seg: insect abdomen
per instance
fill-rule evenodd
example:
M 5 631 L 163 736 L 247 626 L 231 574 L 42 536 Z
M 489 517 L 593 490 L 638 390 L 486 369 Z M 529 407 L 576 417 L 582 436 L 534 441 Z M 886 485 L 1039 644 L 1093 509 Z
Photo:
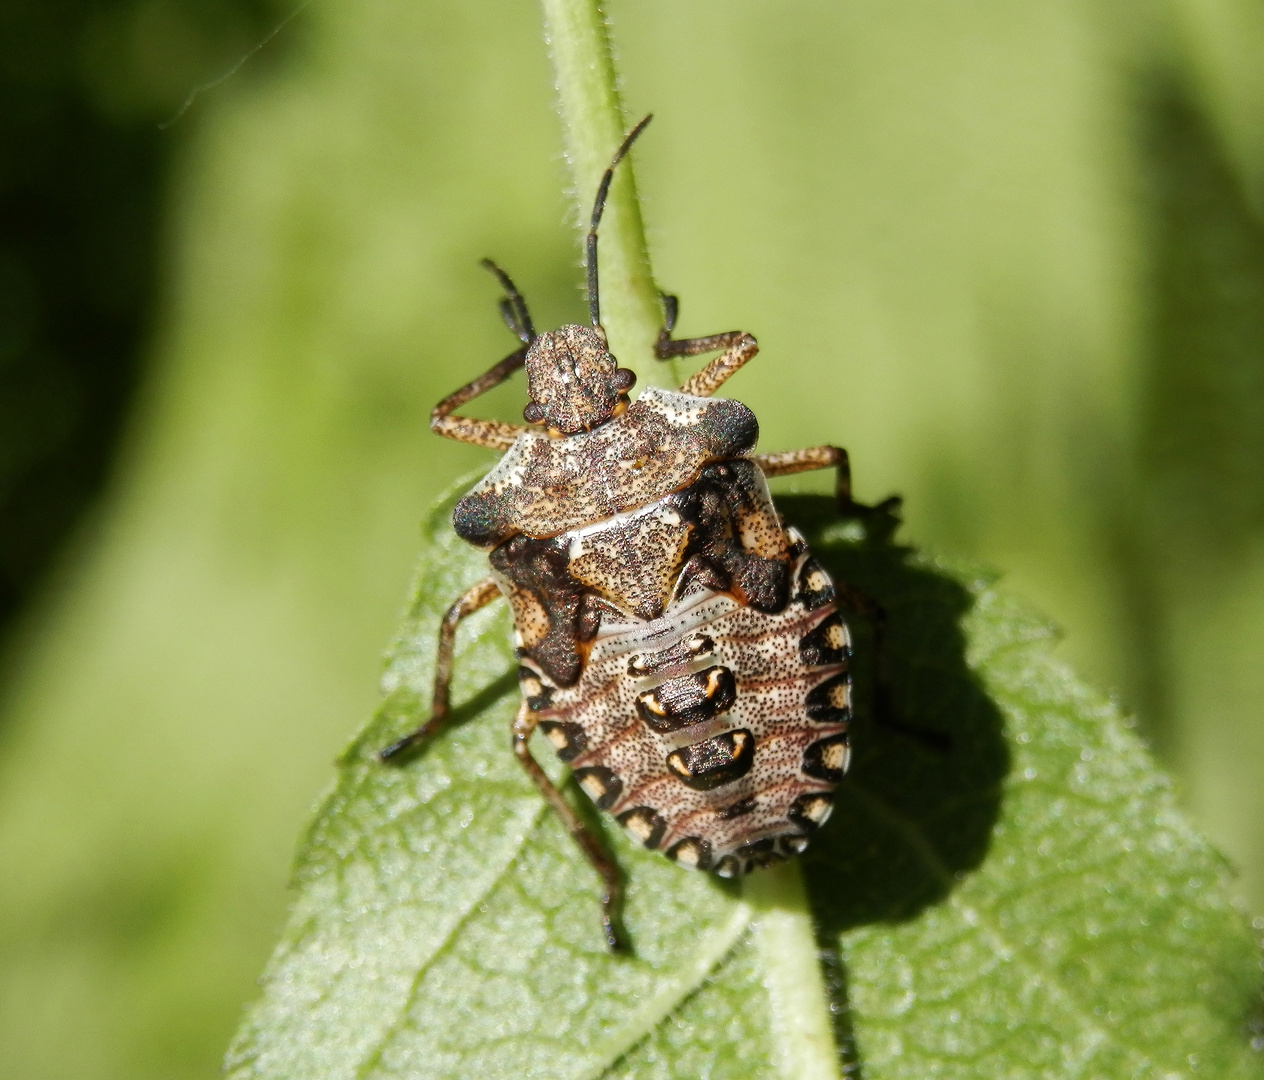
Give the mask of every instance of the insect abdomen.
M 847 767 L 850 690 L 848 629 L 834 608 L 832 583 L 794 535 L 791 602 L 780 612 L 768 613 L 743 605 L 729 593 L 699 591 L 674 604 L 659 619 L 604 624 L 595 638 L 581 677 L 572 687 L 556 688 L 534 667 L 524 666 L 523 681 L 537 690 L 539 725 L 598 806 L 613 813 L 635 839 L 683 864 L 731 876 L 806 848 L 808 834 L 826 819 L 832 807 L 832 791 Z

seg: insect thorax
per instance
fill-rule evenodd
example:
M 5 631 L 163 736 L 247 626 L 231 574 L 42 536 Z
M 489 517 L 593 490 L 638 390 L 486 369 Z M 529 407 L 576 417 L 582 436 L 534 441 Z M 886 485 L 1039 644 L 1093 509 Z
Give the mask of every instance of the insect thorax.
M 829 816 L 832 789 L 846 768 L 850 645 L 846 626 L 834 609 L 832 584 L 795 530 L 782 528 L 760 469 L 748 457 L 758 432 L 752 414 L 738 403 L 649 390 L 622 416 L 587 434 L 560 439 L 526 435 L 456 509 L 457 533 L 487 548 L 495 577 L 513 610 L 521 689 L 547 737 L 600 808 L 610 810 L 636 839 L 681 863 L 730 875 L 804 849 L 807 834 Z

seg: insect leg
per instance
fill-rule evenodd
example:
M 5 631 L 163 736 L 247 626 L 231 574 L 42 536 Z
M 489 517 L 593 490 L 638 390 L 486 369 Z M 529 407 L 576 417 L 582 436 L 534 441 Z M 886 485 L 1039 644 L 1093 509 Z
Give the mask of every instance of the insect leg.
M 455 440 L 498 450 L 507 450 L 519 435 L 528 429 L 523 426 L 453 415 L 455 409 L 503 382 L 525 363 L 527 349 L 537 336 L 525 300 L 508 274 L 490 259 L 484 258 L 480 263 L 497 278 L 506 294 L 499 303 L 500 313 L 510 330 L 519 338 L 523 345 L 483 374 L 445 398 L 432 409 L 430 427 L 435 433 Z
M 655 346 L 655 355 L 660 360 L 696 355 L 721 349 L 726 351 L 684 383 L 679 390 L 694 396 L 709 396 L 758 352 L 758 344 L 753 336 L 737 329 L 713 335 L 676 340 L 671 337 L 679 310 L 678 297 L 668 294 L 660 294 L 665 320 Z
M 485 606 L 501 594 L 494 580 L 489 577 L 476 584 L 451 605 L 441 621 L 437 650 L 431 717 L 419 728 L 381 750 L 378 755 L 384 762 L 425 741 L 443 726 L 449 712 L 449 694 L 456 629 L 462 619 Z
M 596 836 L 591 832 L 573 808 L 569 805 L 530 752 L 528 742 L 537 724 L 537 716 L 524 701 L 512 726 L 514 753 L 552 809 L 560 818 L 602 880 L 602 925 L 608 947 L 613 951 L 620 951 L 622 945 L 618 919 L 622 898 L 622 878 L 618 865 Z
M 537 337 L 525 300 L 508 274 L 489 258 L 483 258 L 480 264 L 492 273 L 500 283 L 506 295 L 500 302 L 499 309 L 507 326 L 524 344 L 529 345 Z
M 702 343 L 710 343 L 699 347 L 696 352 L 723 347 L 726 351 L 714 359 L 704 368 L 692 376 L 681 385 L 679 392 L 700 397 L 708 397 L 758 353 L 758 343 L 752 335 L 739 331 L 733 331 L 710 338 L 687 339 L 677 342 L 672 340 L 671 345 L 686 345 Z M 669 355 L 690 355 L 691 353 L 666 354 Z
M 877 726 L 910 738 L 939 753 L 948 753 L 951 749 L 951 738 L 945 734 L 905 724 L 899 719 L 893 703 L 889 670 L 889 647 L 887 641 L 887 611 L 877 600 L 846 582 L 834 581 L 838 604 L 859 614 L 868 621 L 872 632 L 874 685 L 873 723 Z
M 500 384 L 525 363 L 526 350 L 524 346 L 503 359 L 485 373 L 446 397 L 434 407 L 431 414 L 430 427 L 435 433 L 454 440 L 503 451 L 508 449 L 520 434 L 527 430 L 525 426 L 484 419 L 479 419 L 453 415 L 454 410 L 474 398 Z
M 852 497 L 850 463 L 847 451 L 840 447 L 824 445 L 805 449 L 753 456 L 754 460 L 767 477 L 788 475 L 832 467 L 836 469 L 835 495 L 839 510 L 844 516 L 859 517 L 895 513 L 903 502 L 899 496 L 891 496 L 874 506 L 856 502 Z
M 744 335 L 743 331 L 737 330 L 701 337 L 674 340 L 671 335 L 676 323 L 679 311 L 679 298 L 673 294 L 659 293 L 663 312 L 663 322 L 655 346 L 655 354 L 658 359 L 664 360 L 680 356 L 691 356 L 720 349 L 726 349 L 737 343 Z

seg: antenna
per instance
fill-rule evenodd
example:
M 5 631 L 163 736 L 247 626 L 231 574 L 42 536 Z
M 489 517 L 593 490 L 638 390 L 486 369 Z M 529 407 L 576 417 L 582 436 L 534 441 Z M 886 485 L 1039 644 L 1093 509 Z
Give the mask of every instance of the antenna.
M 537 336 L 525 301 L 508 274 L 489 258 L 485 258 L 480 261 L 480 265 L 489 270 L 499 281 L 506 294 L 499 304 L 502 317 L 511 331 L 525 344 L 530 344 Z
M 627 135 L 612 158 L 610 165 L 605 171 L 598 187 L 586 244 L 587 286 L 591 322 L 594 327 L 600 327 L 600 311 L 598 281 L 597 252 L 598 230 L 615 169 L 627 153 L 633 143 L 653 117 L 648 113 Z

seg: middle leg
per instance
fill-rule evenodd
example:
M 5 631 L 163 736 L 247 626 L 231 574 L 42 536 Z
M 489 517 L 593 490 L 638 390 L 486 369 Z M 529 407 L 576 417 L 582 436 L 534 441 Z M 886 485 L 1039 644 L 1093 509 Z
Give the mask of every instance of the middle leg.
M 805 449 L 760 455 L 755 455 L 753 459 L 767 477 L 790 475 L 814 470 L 832 468 L 836 469 L 835 496 L 839 511 L 845 516 L 860 517 L 893 513 L 899 509 L 902 499 L 898 496 L 891 496 L 874 506 L 856 502 L 853 498 L 849 457 L 845 449 L 828 444 Z
M 450 606 L 441 623 L 437 648 L 431 717 L 416 730 L 381 750 L 378 755 L 381 760 L 388 760 L 422 743 L 440 730 L 446 721 L 450 706 L 449 693 L 457 626 L 465 618 L 489 604 L 501 594 L 494 579 L 489 577 L 477 583 Z

